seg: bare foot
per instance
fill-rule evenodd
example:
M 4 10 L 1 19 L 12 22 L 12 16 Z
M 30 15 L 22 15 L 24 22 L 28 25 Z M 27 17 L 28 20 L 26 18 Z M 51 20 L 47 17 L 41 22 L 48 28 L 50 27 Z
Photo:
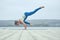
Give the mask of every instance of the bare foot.
M 31 26 L 32 26 L 31 22 L 30 25 Z
M 40 8 L 44 8 L 44 6 L 40 6 Z

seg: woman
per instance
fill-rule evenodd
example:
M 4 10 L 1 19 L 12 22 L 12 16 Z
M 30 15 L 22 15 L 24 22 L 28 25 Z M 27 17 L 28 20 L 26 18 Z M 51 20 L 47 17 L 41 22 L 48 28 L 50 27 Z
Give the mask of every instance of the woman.
M 31 12 L 25 12 L 24 15 L 23 20 L 19 19 L 21 20 L 15 21 L 15 25 L 23 24 L 26 30 L 27 26 L 26 24 L 32 25 L 30 24 L 32 23 L 27 22 L 26 19 L 30 16 L 34 14 L 39 10 L 43 8 L 44 8 L 44 6 L 40 6 L 40 7 Z

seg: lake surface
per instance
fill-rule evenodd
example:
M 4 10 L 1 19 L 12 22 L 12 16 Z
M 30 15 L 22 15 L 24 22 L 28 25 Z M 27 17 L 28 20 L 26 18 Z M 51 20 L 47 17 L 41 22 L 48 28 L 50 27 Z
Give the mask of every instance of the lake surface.
M 60 27 L 60 20 L 56 19 L 42 19 L 38 20 L 32 20 L 28 21 L 32 24 L 32 27 Z M 15 23 L 14 25 L 15 20 L 0 20 L 0 27 L 16 27 Z M 18 25 L 20 26 L 16 26 L 19 27 L 23 27 L 23 25 Z M 28 27 L 30 27 L 29 24 Z

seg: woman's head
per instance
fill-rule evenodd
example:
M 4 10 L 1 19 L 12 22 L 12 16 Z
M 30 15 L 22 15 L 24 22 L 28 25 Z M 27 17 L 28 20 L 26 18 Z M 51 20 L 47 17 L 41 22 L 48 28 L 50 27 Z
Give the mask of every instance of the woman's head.
M 15 21 L 15 25 L 19 25 L 19 22 L 17 21 Z

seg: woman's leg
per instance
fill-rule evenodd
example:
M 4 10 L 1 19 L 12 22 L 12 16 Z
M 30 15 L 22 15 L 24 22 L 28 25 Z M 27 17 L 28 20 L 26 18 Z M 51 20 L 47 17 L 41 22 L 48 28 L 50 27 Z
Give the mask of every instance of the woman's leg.
M 30 23 L 26 21 L 25 22 L 25 23 L 30 25 Z
M 36 13 L 37 11 L 41 9 L 40 7 L 38 8 L 33 11 L 32 10 L 32 14 Z
M 39 9 L 44 8 L 44 6 L 42 6 L 38 8 L 31 12 L 26 12 L 23 14 L 27 17 L 24 18 L 24 21 L 25 23 L 30 25 L 30 23 L 25 21 L 26 20 L 28 16 L 35 14 Z
M 25 23 L 30 25 L 30 23 L 26 21 L 27 17 L 33 14 L 39 10 L 40 9 L 42 8 L 38 8 L 33 11 L 31 12 L 25 12 L 25 16 L 24 21 Z
M 25 21 L 23 22 L 30 25 L 30 23 L 26 21 L 26 20 L 28 16 L 26 16 L 23 21 Z
M 29 16 L 34 14 L 40 9 L 42 8 L 38 8 L 33 11 L 31 12 L 25 12 L 25 16 Z

